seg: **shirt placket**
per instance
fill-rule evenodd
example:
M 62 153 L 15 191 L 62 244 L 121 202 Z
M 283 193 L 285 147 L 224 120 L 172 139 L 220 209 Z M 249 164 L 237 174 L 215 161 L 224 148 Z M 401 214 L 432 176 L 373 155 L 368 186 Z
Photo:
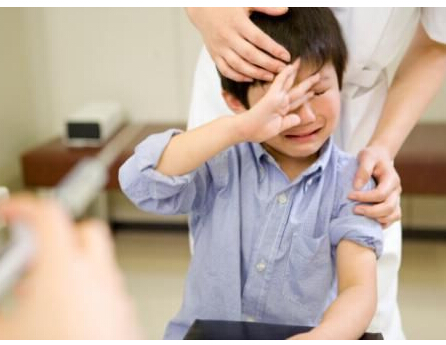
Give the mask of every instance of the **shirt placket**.
M 294 188 L 290 187 L 280 192 L 273 198 L 268 222 L 264 224 L 264 234 L 258 247 L 258 250 L 251 265 L 249 270 L 243 297 L 243 307 L 244 319 L 247 321 L 254 321 L 263 319 L 266 302 L 266 297 L 271 284 L 271 280 L 274 274 L 274 264 L 279 248 L 280 242 L 283 236 L 287 223 L 288 215 L 291 208 L 291 202 L 294 192 Z

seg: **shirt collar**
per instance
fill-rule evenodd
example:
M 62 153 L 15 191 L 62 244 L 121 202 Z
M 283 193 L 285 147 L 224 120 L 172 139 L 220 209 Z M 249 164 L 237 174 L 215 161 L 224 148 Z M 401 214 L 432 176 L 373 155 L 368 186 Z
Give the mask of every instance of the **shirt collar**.
M 263 146 L 259 143 L 252 143 L 253 150 L 256 160 L 257 164 L 260 164 L 262 161 L 262 159 L 268 159 L 268 157 L 274 158 L 263 148 Z
M 331 136 L 330 136 L 322 146 L 319 152 L 319 156 L 317 160 L 308 168 L 304 171 L 302 175 L 306 176 L 310 175 L 314 173 L 319 173 L 325 170 L 325 169 L 329 163 L 331 155 L 332 155 L 333 147 L 333 140 Z
M 333 140 L 331 135 L 322 146 L 320 152 L 318 159 L 309 167 L 302 173 L 302 176 L 307 176 L 317 172 L 322 172 L 327 166 L 329 162 L 333 149 Z M 256 158 L 257 164 L 260 166 L 263 159 L 265 159 L 269 161 L 273 164 L 277 165 L 273 157 L 265 150 L 261 144 L 257 143 L 252 143 L 254 154 Z

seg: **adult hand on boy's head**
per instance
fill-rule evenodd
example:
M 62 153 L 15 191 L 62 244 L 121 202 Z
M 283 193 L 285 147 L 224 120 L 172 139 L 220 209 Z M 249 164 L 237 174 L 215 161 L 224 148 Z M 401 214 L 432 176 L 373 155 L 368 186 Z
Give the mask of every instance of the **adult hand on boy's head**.
M 359 166 L 355 178 L 354 186 L 355 191 L 349 194 L 349 198 L 364 203 L 372 203 L 375 205 L 360 205 L 355 208 L 355 213 L 363 215 L 376 220 L 385 228 L 391 225 L 392 223 L 401 219 L 400 197 L 402 190 L 399 176 L 394 167 L 393 162 L 388 152 L 385 148 L 377 146 L 370 146 L 362 150 L 358 155 Z M 376 188 L 369 191 L 360 191 L 372 176 L 377 182 Z
M 55 201 L 42 200 L 29 196 L 18 196 L 0 204 L 0 215 L 9 222 L 17 220 L 29 226 L 30 231 L 34 231 L 36 243 L 36 253 L 25 276 L 20 281 L 16 291 L 17 302 L 12 310 L 0 318 L 0 337 L 14 339 L 124 339 L 138 337 L 139 333 L 136 327 L 136 319 L 132 304 L 125 290 L 123 279 L 114 259 L 113 247 L 108 228 L 103 222 L 91 221 L 74 224 Z
M 277 73 L 285 67 L 284 61 L 288 62 L 290 58 L 288 51 L 253 24 L 249 17 L 253 11 L 261 12 L 273 16 L 285 14 L 288 8 L 267 8 L 263 7 L 253 8 L 231 7 L 233 8 L 188 8 L 187 13 L 190 19 L 201 33 L 205 45 L 220 72 L 225 76 L 236 81 L 249 81 L 253 78 L 259 80 L 272 81 L 275 73 Z
M 238 123 L 237 127 L 242 135 L 243 141 L 258 142 L 264 142 L 286 130 L 299 124 L 300 120 L 299 115 L 292 112 L 298 109 L 302 104 L 312 98 L 315 92 L 309 90 L 320 78 L 319 73 L 309 77 L 293 87 L 299 66 L 299 59 L 292 64 L 288 66 L 281 72 L 278 75 L 266 91 L 267 85 L 254 87 L 253 92 L 259 91 L 261 93 L 256 97 L 261 97 L 248 111 L 238 114 Z

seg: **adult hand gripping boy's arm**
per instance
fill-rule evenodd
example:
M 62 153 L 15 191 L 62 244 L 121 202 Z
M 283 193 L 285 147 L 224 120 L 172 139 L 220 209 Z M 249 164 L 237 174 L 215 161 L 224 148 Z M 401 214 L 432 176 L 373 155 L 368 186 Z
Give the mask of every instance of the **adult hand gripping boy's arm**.
M 335 300 L 325 312 L 320 324 L 309 332 L 296 335 L 289 339 L 359 339 L 366 330 L 370 323 L 375 312 L 377 300 L 376 265 L 376 256 L 373 250 L 359 245 L 351 241 L 346 240 L 342 240 L 337 247 L 337 254 L 338 296 Z
M 209 123 L 192 130 L 180 134 L 173 137 L 162 154 L 156 170 L 166 175 L 175 176 L 186 174 L 196 169 L 212 157 L 230 147 L 242 142 L 263 142 L 285 130 L 299 124 L 301 118 L 291 112 L 314 95 L 310 88 L 319 80 L 319 75 L 315 75 L 304 80 L 293 88 L 299 64 L 299 60 L 292 64 L 286 67 L 276 78 L 263 98 L 250 109 L 239 114 L 221 117 Z

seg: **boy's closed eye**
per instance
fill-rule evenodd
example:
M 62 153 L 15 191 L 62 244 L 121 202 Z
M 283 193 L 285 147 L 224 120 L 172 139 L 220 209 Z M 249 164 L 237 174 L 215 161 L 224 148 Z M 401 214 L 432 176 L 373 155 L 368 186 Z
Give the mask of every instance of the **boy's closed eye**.
M 323 89 L 325 90 L 314 90 L 314 96 L 320 96 L 324 94 L 328 89 Z
M 332 87 L 333 81 L 330 77 L 326 76 L 322 76 L 321 80 L 313 86 L 313 87 L 314 96 L 320 96 L 324 94 Z

